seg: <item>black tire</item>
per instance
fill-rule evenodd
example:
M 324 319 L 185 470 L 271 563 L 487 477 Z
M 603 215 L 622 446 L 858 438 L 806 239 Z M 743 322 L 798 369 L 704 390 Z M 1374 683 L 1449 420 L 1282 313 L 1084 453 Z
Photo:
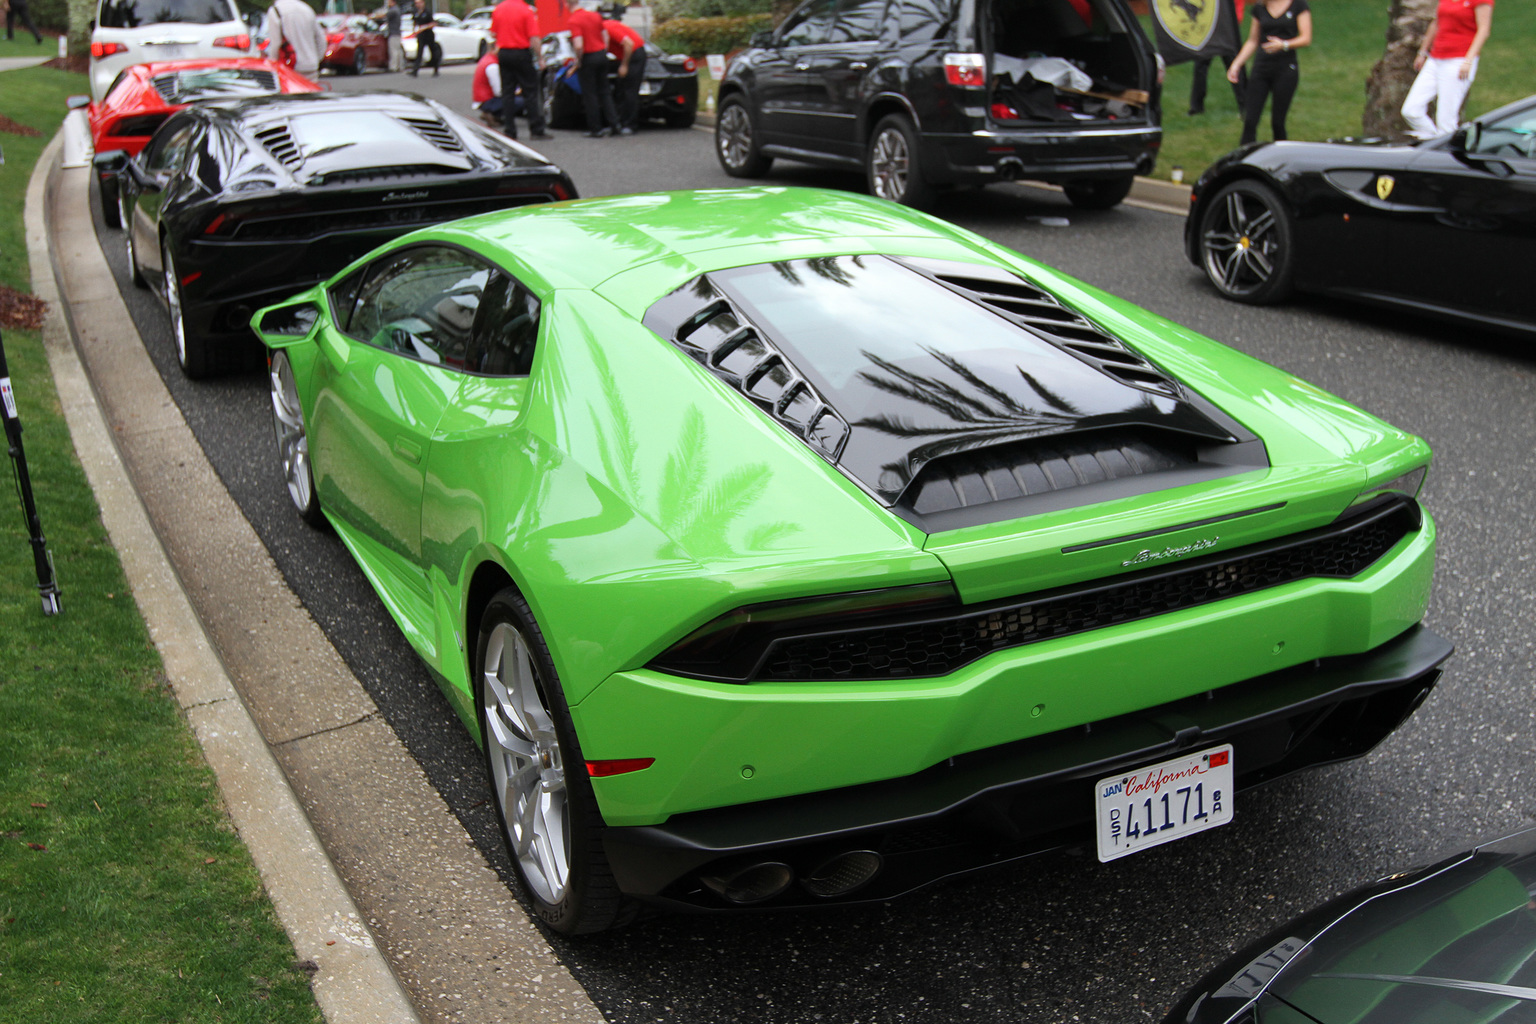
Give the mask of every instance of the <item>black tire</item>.
M 601 844 L 604 828 L 561 686 L 542 634 L 526 602 L 514 588 L 504 589 L 492 599 L 480 621 L 473 671 L 477 712 L 498 823 L 519 881 L 537 916 L 552 929 L 566 935 L 592 934 L 632 920 L 636 906 L 618 890 Z M 530 837 L 519 853 L 519 838 L 525 827 Z
M 135 287 L 142 289 L 148 289 L 148 282 L 142 273 L 138 262 L 132 227 L 132 221 L 126 196 L 119 191 L 119 217 L 124 229 L 126 255 L 130 280 Z
M 364 75 L 367 69 L 367 50 L 361 45 L 354 49 L 354 56 L 351 73 L 359 76 Z
M 477 61 L 483 58 L 489 50 L 490 46 L 488 42 L 482 40 L 478 46 Z
M 1241 180 L 1224 185 L 1209 199 L 1201 216 L 1199 239 L 1200 264 L 1213 284 L 1224 297 L 1249 304 L 1267 304 L 1283 300 L 1291 293 L 1294 258 L 1293 229 L 1285 202 L 1271 187 L 1259 181 Z
M 173 339 L 177 352 L 178 363 L 184 375 L 191 379 L 200 379 L 209 375 L 212 369 L 207 340 L 187 325 L 182 304 L 181 287 L 169 241 L 162 239 L 162 261 L 164 296 L 167 304 Z
M 717 116 L 715 130 L 715 148 L 718 161 L 728 175 L 740 178 L 758 178 L 766 174 L 771 167 L 773 159 L 761 153 L 757 139 L 757 127 L 750 109 L 739 97 L 731 96 L 721 102 Z
M 679 110 L 667 110 L 665 116 L 665 123 L 668 127 L 678 129 L 691 127 L 695 124 L 697 112 L 695 105 Z
M 585 113 L 578 95 L 570 89 L 560 85 L 552 72 L 544 80 L 541 96 L 546 124 L 549 128 L 570 129 L 585 127 Z
M 308 451 L 307 431 L 291 364 L 286 352 L 278 351 L 273 354 L 269 370 L 269 380 L 274 422 L 274 430 L 285 483 L 296 510 L 304 521 L 317 529 L 328 525 L 319 502 Z
M 1079 209 L 1094 210 L 1106 210 L 1118 205 L 1129 193 L 1134 183 L 1134 175 L 1124 175 L 1118 178 L 1073 180 L 1063 183 L 1063 190 L 1071 204 Z
M 98 179 L 100 191 L 100 201 L 104 224 L 110 228 L 120 228 L 122 224 L 121 213 L 119 201 L 119 187 L 117 178 L 113 176 L 105 179 Z
M 910 120 L 901 115 L 889 115 L 878 122 L 870 138 L 865 157 L 865 169 L 869 192 L 877 197 L 919 209 L 929 207 L 936 197 L 933 188 L 923 177 L 917 133 Z

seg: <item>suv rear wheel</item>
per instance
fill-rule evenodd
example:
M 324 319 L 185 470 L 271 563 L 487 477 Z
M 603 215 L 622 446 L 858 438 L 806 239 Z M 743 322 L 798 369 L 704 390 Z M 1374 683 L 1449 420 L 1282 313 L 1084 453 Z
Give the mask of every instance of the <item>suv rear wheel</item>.
M 753 178 L 764 176 L 771 166 L 773 158 L 762 155 L 756 140 L 755 126 L 751 113 L 743 102 L 735 97 L 729 97 L 721 103 L 717 119 L 715 137 L 717 157 L 723 169 L 732 177 Z
M 1134 182 L 1134 175 L 1125 175 L 1117 178 L 1076 180 L 1063 183 L 1063 191 L 1072 205 L 1080 209 L 1099 210 L 1109 209 L 1120 203 L 1129 193 Z
M 908 119 L 900 115 L 889 115 L 878 123 L 871 137 L 866 156 L 865 167 L 870 193 L 880 198 L 920 209 L 932 203 L 933 187 L 923 179 L 919 158 L 916 132 Z

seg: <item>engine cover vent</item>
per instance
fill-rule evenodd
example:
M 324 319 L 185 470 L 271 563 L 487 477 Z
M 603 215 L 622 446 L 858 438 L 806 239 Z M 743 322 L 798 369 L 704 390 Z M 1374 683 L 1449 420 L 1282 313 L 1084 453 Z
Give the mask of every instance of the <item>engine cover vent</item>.
M 286 123 L 278 123 L 259 129 L 253 134 L 271 154 L 275 158 L 287 168 L 296 168 L 302 164 L 303 158 L 297 143 L 294 139 Z

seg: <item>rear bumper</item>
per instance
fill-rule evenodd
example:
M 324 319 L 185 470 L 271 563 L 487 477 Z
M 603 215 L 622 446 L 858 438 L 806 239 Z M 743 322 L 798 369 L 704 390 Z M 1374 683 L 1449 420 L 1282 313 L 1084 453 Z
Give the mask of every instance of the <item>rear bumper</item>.
M 877 852 L 882 868 L 866 885 L 831 901 L 866 902 L 888 899 L 937 880 L 1068 845 L 1092 843 L 1093 784 L 1099 779 L 1207 746 L 1231 742 L 1240 791 L 1303 769 L 1360 757 L 1384 739 L 1424 701 L 1453 649 L 1449 642 L 1419 625 L 1364 654 L 1322 659 L 1210 692 L 1087 725 L 968 754 L 908 777 L 745 805 L 675 815 L 661 825 L 609 828 L 605 846 L 619 886 L 631 895 L 695 910 L 733 907 L 699 880 L 765 861 L 786 863 L 798 878 L 848 850 Z M 761 906 L 780 907 L 829 902 L 793 885 Z
M 1150 173 L 1163 135 L 1159 127 L 1143 123 L 1136 126 L 1016 131 L 1001 128 L 963 133 L 925 133 L 923 140 L 927 176 L 936 183 L 971 184 L 1018 178 L 1050 182 Z

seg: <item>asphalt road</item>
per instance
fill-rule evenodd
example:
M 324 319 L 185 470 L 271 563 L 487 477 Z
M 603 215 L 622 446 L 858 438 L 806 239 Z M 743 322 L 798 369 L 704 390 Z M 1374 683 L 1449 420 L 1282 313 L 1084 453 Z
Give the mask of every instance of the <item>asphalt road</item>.
M 954 195 L 939 214 L 1287 370 L 1426 437 L 1437 451 L 1425 498 L 1441 529 L 1439 571 L 1428 623 L 1459 645 L 1446 677 L 1415 718 L 1366 759 L 1293 778 L 1239 799 L 1233 825 L 1104 866 L 1083 854 L 1052 853 L 869 909 L 651 919 L 614 935 L 556 947 L 609 1020 L 616 1022 L 1123 1021 L 1159 1018 L 1175 997 L 1234 946 L 1345 889 L 1479 838 L 1511 831 L 1536 818 L 1532 636 L 1536 411 L 1536 361 L 1525 347 L 1495 336 L 1343 304 L 1305 299 L 1275 310 L 1224 303 L 1181 256 L 1179 217 L 1136 209 L 1081 214 L 1049 191 L 1010 186 Z M 195 385 L 180 378 L 160 303 L 126 282 L 120 232 L 105 230 L 96 225 L 139 331 L 210 460 L 293 586 L 494 866 L 511 879 L 491 816 L 477 750 L 334 536 L 307 529 L 292 511 L 277 470 L 265 380 L 258 375 Z M 716 166 L 707 132 L 657 129 L 626 139 L 590 140 L 566 131 L 541 148 L 569 170 L 583 194 L 737 185 Z M 389 74 L 332 80 L 337 88 L 413 86 L 467 111 L 468 67 L 411 82 Z M 767 183 L 857 188 L 856 177 L 781 164 Z

